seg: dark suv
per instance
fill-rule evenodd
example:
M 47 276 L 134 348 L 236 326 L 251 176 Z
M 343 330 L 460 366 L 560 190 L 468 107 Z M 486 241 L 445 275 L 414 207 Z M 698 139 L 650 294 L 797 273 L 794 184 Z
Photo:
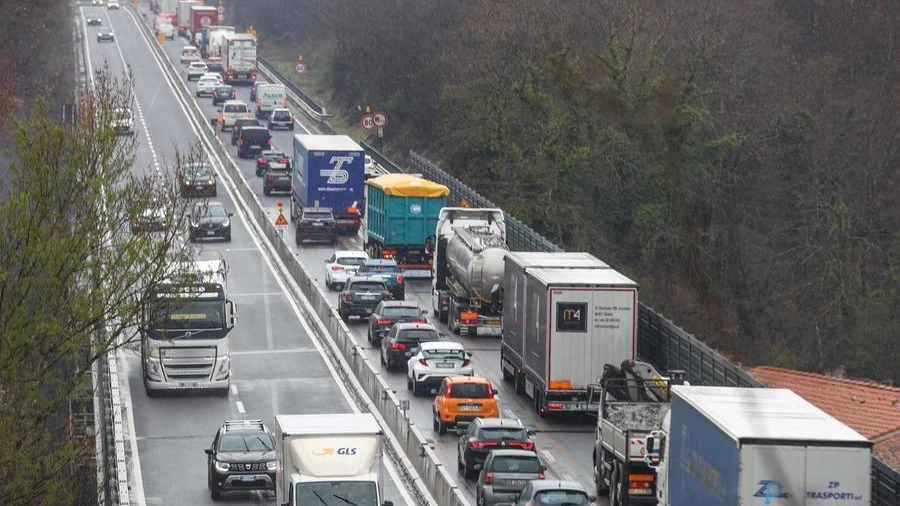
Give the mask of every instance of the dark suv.
M 431 324 L 423 323 L 396 323 L 388 332 L 381 341 L 381 362 L 387 370 L 404 369 L 410 357 L 418 353 L 419 342 L 440 341 L 440 334 Z
M 245 490 L 268 490 L 275 491 L 275 472 L 276 468 L 275 441 L 272 434 L 261 420 L 226 420 L 217 432 L 210 448 L 206 448 L 205 452 L 208 456 L 208 487 L 214 500 L 220 499 L 222 492 Z
M 263 177 L 263 191 L 264 195 L 269 195 L 273 192 L 291 192 L 292 188 L 291 173 L 291 169 L 284 167 L 279 168 L 271 168 L 266 171 Z
M 339 297 L 338 308 L 339 316 L 347 323 L 351 316 L 367 317 L 374 309 L 377 304 L 386 298 L 390 299 L 390 294 L 382 279 L 354 276 L 348 279 Z
M 246 158 L 254 156 L 271 147 L 272 139 L 270 132 L 267 128 L 260 126 L 246 126 L 242 128 L 238 138 L 238 147 L 237 154 L 239 158 Z
M 417 300 L 387 300 L 380 303 L 369 317 L 368 340 L 375 345 L 379 345 L 383 337 L 394 324 L 401 322 L 427 323 L 425 316 L 426 311 L 421 309 Z
M 237 118 L 232 128 L 231 143 L 233 145 L 237 145 L 241 130 L 246 126 L 262 126 L 258 119 L 250 118 Z
M 336 245 L 338 239 L 337 226 L 331 208 L 321 207 L 309 207 L 301 209 L 301 214 L 297 222 L 295 230 L 295 243 L 299 246 L 304 240 L 319 241 L 326 241 Z
M 465 478 L 473 478 L 481 467 L 490 452 L 499 449 L 517 449 L 533 451 L 535 447 L 532 438 L 534 431 L 526 429 L 524 425 L 519 419 L 507 418 L 477 418 L 469 424 L 466 431 L 460 438 L 458 442 L 458 466 Z

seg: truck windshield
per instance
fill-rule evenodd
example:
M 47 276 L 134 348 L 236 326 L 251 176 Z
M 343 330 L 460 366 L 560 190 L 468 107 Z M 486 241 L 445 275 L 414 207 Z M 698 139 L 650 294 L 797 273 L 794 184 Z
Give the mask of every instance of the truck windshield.
M 367 481 L 330 481 L 328 482 L 312 482 L 298 483 L 296 491 L 296 500 L 294 504 L 309 506 L 377 506 L 377 491 L 375 482 Z
M 172 299 L 168 300 L 157 300 L 152 307 L 151 322 L 151 328 L 155 330 L 187 330 L 220 329 L 225 327 L 225 305 L 223 299 L 197 299 L 186 301 L 182 299 Z M 204 338 L 203 334 L 197 334 L 197 338 Z

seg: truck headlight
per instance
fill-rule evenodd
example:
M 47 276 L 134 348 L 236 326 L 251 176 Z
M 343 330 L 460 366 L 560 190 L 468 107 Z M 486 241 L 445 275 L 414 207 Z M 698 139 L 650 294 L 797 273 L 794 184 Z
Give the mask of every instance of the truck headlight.
M 275 471 L 276 469 L 276 465 L 277 465 L 275 460 L 271 460 L 273 461 L 268 461 L 266 464 L 266 469 L 269 471 Z
M 162 380 L 160 362 L 157 358 L 150 356 L 145 361 L 145 368 L 147 375 L 150 379 L 158 380 Z
M 220 472 L 225 472 L 229 471 L 229 465 L 228 463 L 216 460 L 214 465 L 216 470 Z
M 230 372 L 230 357 L 226 356 L 221 359 L 221 360 L 215 374 L 215 378 L 213 379 L 220 380 L 225 379 L 229 376 Z

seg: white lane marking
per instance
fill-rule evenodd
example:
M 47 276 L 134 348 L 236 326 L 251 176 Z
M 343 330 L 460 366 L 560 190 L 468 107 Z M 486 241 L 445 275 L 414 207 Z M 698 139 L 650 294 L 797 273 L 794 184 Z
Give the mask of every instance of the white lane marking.
M 275 346 L 274 341 L 273 332 L 271 322 L 271 315 L 272 317 L 271 307 L 268 295 L 263 298 L 264 311 L 265 331 L 267 347 L 268 350 L 273 350 Z M 278 411 L 273 411 L 276 413 Z
M 231 386 L 231 393 L 236 396 L 238 395 L 238 388 L 236 384 L 232 383 Z
M 234 293 L 228 292 L 229 297 L 257 297 L 264 296 L 262 297 L 277 296 L 282 296 L 285 294 L 282 292 L 254 292 Z
M 515 418 L 517 419 L 519 417 L 516 417 L 514 412 L 510 409 L 506 409 L 505 411 L 504 409 L 504 413 L 507 418 Z
M 564 481 L 575 481 L 571 475 L 567 474 L 562 474 L 561 477 Z
M 553 456 L 548 450 L 544 449 L 540 451 L 545 460 L 551 463 L 555 462 L 555 458 Z
M 243 404 L 242 401 L 236 401 L 235 404 L 238 411 L 243 416 L 246 412 Z
M 262 350 L 230 351 L 230 355 L 236 355 L 240 356 L 245 355 L 279 355 L 289 353 L 313 353 L 317 351 L 313 348 L 292 348 L 290 349 L 280 349 Z

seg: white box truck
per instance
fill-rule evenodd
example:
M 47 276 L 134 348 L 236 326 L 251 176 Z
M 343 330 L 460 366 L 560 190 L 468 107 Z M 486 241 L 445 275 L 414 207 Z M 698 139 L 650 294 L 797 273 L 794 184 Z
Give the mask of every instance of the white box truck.
M 256 110 L 255 114 L 257 119 L 268 119 L 274 109 L 279 108 L 286 108 L 288 105 L 287 91 L 285 85 L 280 83 L 257 83 L 256 94 Z
M 383 478 L 382 461 L 384 433 L 371 413 L 350 414 L 276 415 L 276 504 L 291 506 L 393 506 L 392 501 L 383 501 Z
M 598 260 L 581 259 L 581 267 L 569 267 L 575 259 L 562 257 L 558 263 L 561 267 L 523 267 L 514 254 L 508 254 L 505 259 L 502 331 L 500 367 L 505 380 L 514 380 L 517 393 L 533 398 L 535 410 L 542 416 L 549 414 L 596 413 L 599 408 L 601 387 L 599 381 L 603 374 L 603 365 L 635 359 L 636 350 L 638 287 L 636 283 Z M 553 261 L 542 261 L 540 265 L 553 265 Z
M 663 421 L 662 429 L 647 438 L 647 462 L 651 464 L 658 458 L 657 479 L 657 497 L 659 506 L 820 506 L 839 504 L 843 506 L 869 506 L 871 499 L 871 442 L 790 390 L 782 389 L 693 386 L 673 386 L 670 411 Z

